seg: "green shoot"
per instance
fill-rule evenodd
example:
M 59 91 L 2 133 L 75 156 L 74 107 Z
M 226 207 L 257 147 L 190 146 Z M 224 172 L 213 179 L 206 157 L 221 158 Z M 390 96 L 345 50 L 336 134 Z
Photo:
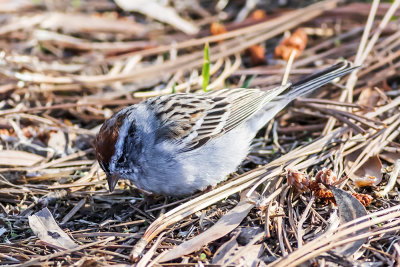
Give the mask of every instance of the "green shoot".
M 204 92 L 207 92 L 207 86 L 209 85 L 210 75 L 210 68 L 209 49 L 209 45 L 210 44 L 206 43 L 204 49 L 204 61 L 202 69 L 202 75 L 203 79 L 202 86 Z
M 175 81 L 172 85 L 172 89 L 171 93 L 174 94 L 176 93 L 176 84 Z
M 247 89 L 252 81 L 253 81 L 256 76 L 257 75 L 252 75 L 249 79 L 245 80 L 245 81 L 242 86 L 242 88 L 246 88 Z

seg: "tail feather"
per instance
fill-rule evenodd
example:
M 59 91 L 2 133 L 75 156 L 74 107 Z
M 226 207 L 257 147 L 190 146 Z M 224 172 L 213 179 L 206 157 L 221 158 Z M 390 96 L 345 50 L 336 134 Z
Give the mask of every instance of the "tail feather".
M 356 68 L 351 63 L 344 61 L 322 71 L 307 77 L 300 81 L 293 84 L 288 84 L 283 87 L 279 87 L 271 91 L 265 92 L 268 94 L 267 100 L 263 107 L 263 112 L 258 112 L 254 119 L 249 120 L 249 126 L 252 132 L 256 132 L 275 116 L 280 111 L 293 100 L 298 97 L 308 93 L 327 83 L 331 82 L 334 78 L 340 77 L 352 71 Z
M 330 82 L 336 78 L 341 77 L 359 67 L 354 65 L 350 62 L 346 61 L 342 61 L 322 71 L 309 76 L 293 84 L 292 85 L 284 96 L 286 98 L 291 100 L 308 93 Z

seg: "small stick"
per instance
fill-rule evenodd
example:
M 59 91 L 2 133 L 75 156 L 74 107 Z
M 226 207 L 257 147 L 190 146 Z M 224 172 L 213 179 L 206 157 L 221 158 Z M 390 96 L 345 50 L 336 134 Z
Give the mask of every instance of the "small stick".
M 302 235 L 303 229 L 303 224 L 305 221 L 313 203 L 314 203 L 315 197 L 313 194 L 309 202 L 306 207 L 306 208 L 301 217 L 298 223 L 297 231 L 298 247 L 298 248 L 302 247 L 303 243 L 303 239 Z
M 21 267 L 36 265 L 40 263 L 41 262 L 45 262 L 50 260 L 51 259 L 64 256 L 65 255 L 85 249 L 96 245 L 103 244 L 103 245 L 111 241 L 115 240 L 115 236 L 114 236 L 101 240 L 80 246 L 76 248 L 61 251 L 51 254 L 34 258 L 19 265 Z
M 288 62 L 286 66 L 285 72 L 283 77 L 281 86 L 285 86 L 287 83 L 291 68 L 292 65 L 295 57 L 296 55 L 296 51 L 294 48 L 291 52 Z
M 379 0 L 374 0 L 371 7 L 370 11 L 364 31 L 360 42 L 359 48 L 357 51 L 355 60 L 355 64 L 360 65 L 364 62 L 363 56 L 366 51 L 367 42 L 368 40 L 369 34 L 371 30 L 379 4 Z M 347 102 L 352 103 L 353 101 L 353 89 L 358 79 L 357 75 L 358 71 L 357 68 L 355 71 L 351 73 L 349 79 L 348 79 L 346 84 L 347 94 Z
M 65 224 L 67 222 L 82 208 L 86 202 L 86 198 L 82 198 L 84 199 L 81 199 L 67 215 L 66 214 L 62 220 L 61 224 Z

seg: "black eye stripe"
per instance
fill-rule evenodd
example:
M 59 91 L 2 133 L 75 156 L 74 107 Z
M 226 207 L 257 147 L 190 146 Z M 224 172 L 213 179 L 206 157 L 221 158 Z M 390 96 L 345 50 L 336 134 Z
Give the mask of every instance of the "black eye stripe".
M 99 163 L 100 165 L 103 170 L 107 173 L 109 173 L 109 169 L 108 164 L 107 164 L 100 162 Z

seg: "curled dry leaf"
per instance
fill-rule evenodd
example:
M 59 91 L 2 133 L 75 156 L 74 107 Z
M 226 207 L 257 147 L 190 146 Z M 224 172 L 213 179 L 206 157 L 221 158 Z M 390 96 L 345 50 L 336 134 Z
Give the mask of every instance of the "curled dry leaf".
M 299 28 L 289 37 L 283 40 L 275 49 L 275 57 L 281 58 L 287 61 L 290 57 L 290 56 L 294 50 L 296 53 L 295 57 L 299 57 L 304 49 L 306 48 L 308 37 L 307 39 L 307 34 L 305 30 L 301 28 Z
M 239 257 L 235 254 L 229 256 L 225 258 L 225 262 L 228 262 L 229 266 L 262 266 L 263 262 L 260 258 L 264 251 L 264 248 L 262 244 L 254 244 L 246 247 L 246 252 L 241 254 Z M 229 259 L 232 257 L 238 258 L 234 261 L 229 263 Z M 238 252 L 241 252 L 241 250 L 238 250 Z M 241 248 L 240 246 L 239 249 Z M 224 266 L 226 265 L 221 265 Z
M 213 258 L 212 263 L 218 265 L 226 265 L 240 250 L 244 246 L 248 245 L 252 238 L 257 235 L 263 232 L 263 229 L 259 227 L 247 227 L 243 228 L 238 228 L 236 232 L 231 239 L 220 246 L 216 252 Z M 262 251 L 261 248 L 261 244 L 259 245 L 253 245 L 248 247 L 245 254 L 242 254 L 242 256 L 234 262 L 235 266 L 258 266 L 257 264 L 259 261 L 258 257 Z
M 164 262 L 169 261 L 198 250 L 203 246 L 215 240 L 224 236 L 236 228 L 240 223 L 247 215 L 254 206 L 254 204 L 249 202 L 247 197 L 245 193 L 242 193 L 240 202 L 235 207 L 223 216 L 222 216 L 220 220 L 209 229 L 197 236 L 190 240 L 183 243 L 171 250 L 163 256 L 160 260 L 160 262 Z
M 375 90 L 369 87 L 366 88 L 362 90 L 358 100 L 357 103 L 363 106 L 371 107 L 375 107 L 382 99 L 381 100 L 381 95 Z M 367 111 L 368 110 L 364 111 L 367 112 Z
M 361 217 L 367 215 L 367 213 L 363 205 L 351 194 L 341 189 L 335 187 L 331 187 L 331 192 L 332 192 L 338 207 L 339 213 L 340 223 L 343 224 L 351 221 Z M 340 255 L 349 256 L 353 255 L 363 244 L 367 242 L 367 237 L 347 244 L 339 247 L 335 249 L 335 252 L 339 253 Z M 363 234 L 369 230 L 368 228 L 364 228 L 353 233 L 350 235 L 353 236 Z
M 46 207 L 35 214 L 28 217 L 30 227 L 35 235 L 41 240 L 52 245 L 57 248 L 66 249 L 70 249 L 78 247 L 78 246 L 58 225 L 54 219 L 50 211 Z
M 373 176 L 366 176 L 362 177 L 355 177 L 353 180 L 355 185 L 359 187 L 371 186 L 376 184 L 378 180 L 377 177 Z
M 356 185 L 360 187 L 376 185 L 380 183 L 382 179 L 382 163 L 378 156 L 378 155 L 371 156 L 366 162 L 362 164 L 359 168 L 352 172 L 350 172 L 351 169 L 358 157 L 362 150 L 358 150 L 346 156 L 344 163 L 345 165 L 345 172 L 349 177 Z

